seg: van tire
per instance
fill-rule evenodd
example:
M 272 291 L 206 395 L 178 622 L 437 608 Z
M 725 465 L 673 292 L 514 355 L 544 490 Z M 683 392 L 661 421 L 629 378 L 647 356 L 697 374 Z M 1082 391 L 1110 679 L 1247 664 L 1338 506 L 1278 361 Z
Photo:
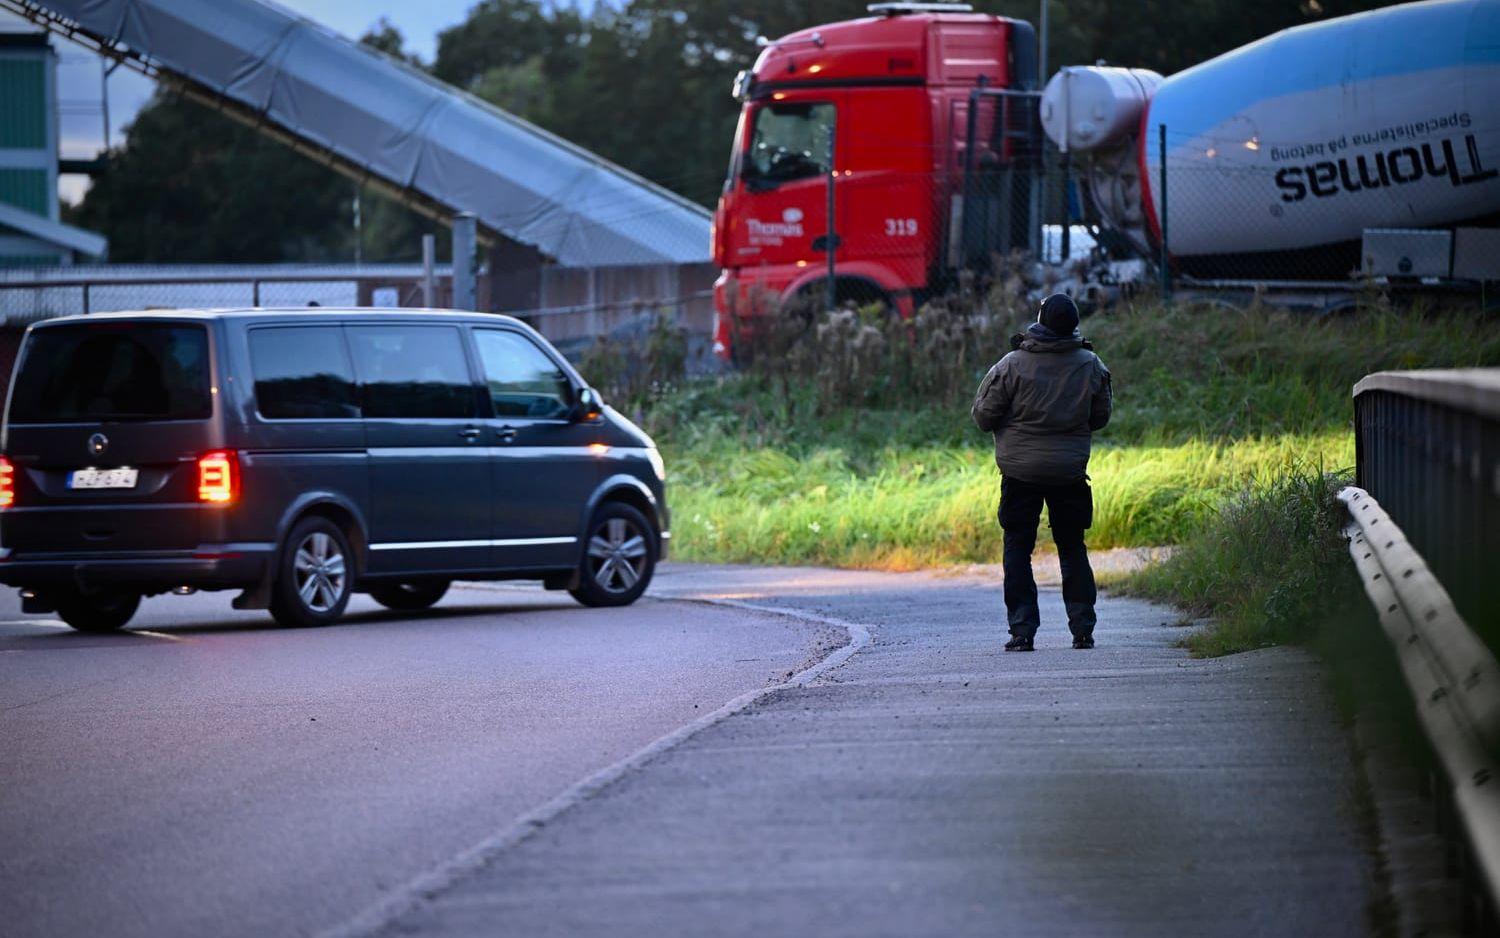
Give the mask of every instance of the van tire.
M 629 605 L 642 595 L 652 579 L 658 556 L 659 535 L 654 527 L 638 509 L 622 502 L 606 502 L 597 509 L 589 525 L 579 572 L 579 585 L 568 592 L 581 604 L 592 607 L 615 607 Z
M 314 627 L 332 624 L 341 617 L 352 594 L 354 559 L 348 540 L 343 531 L 327 518 L 312 516 L 298 522 L 287 537 L 278 558 L 270 606 L 271 615 L 284 627 Z
M 64 598 L 60 597 L 54 600 L 58 616 L 73 629 L 83 632 L 98 633 L 118 630 L 128 623 L 137 610 L 142 596 L 133 593 L 102 592 L 90 594 L 74 594 Z
M 417 611 L 429 608 L 441 600 L 451 586 L 449 580 L 392 583 L 376 585 L 369 587 L 369 595 L 379 604 L 393 610 L 406 611 Z

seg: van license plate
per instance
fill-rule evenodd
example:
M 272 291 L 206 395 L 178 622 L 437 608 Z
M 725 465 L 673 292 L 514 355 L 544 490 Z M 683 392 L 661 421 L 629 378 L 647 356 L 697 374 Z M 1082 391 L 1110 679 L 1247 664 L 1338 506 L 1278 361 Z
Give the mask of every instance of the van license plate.
M 136 486 L 139 471 L 135 468 L 91 469 L 76 470 L 70 473 L 68 483 L 69 489 L 130 489 Z

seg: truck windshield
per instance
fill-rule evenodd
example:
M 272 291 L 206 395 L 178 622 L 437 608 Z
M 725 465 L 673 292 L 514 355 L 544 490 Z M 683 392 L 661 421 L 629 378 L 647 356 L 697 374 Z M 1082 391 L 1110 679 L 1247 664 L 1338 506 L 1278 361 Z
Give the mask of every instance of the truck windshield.
M 207 331 L 201 326 L 119 322 L 35 329 L 27 340 L 10 401 L 9 419 L 15 423 L 88 422 L 119 420 L 169 420 L 202 419 L 211 415 Z
M 819 176 L 829 171 L 827 157 L 830 133 L 834 130 L 835 106 L 824 103 L 776 103 L 762 107 L 755 113 L 750 145 L 745 161 L 743 176 L 748 185 L 766 187 L 797 179 Z

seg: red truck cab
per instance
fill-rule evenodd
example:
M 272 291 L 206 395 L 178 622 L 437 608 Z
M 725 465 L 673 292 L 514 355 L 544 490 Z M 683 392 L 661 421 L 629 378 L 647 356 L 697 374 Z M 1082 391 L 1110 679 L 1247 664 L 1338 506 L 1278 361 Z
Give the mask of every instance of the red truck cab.
M 992 128 L 980 127 L 971 135 L 967 118 L 976 88 L 1035 87 L 1035 39 L 1029 23 L 965 11 L 966 5 L 901 3 L 872 5 L 872 16 L 796 32 L 769 44 L 734 89 L 743 100 L 728 177 L 714 219 L 713 258 L 723 271 L 715 286 L 717 351 L 726 355 L 738 323 L 805 295 L 821 297 L 828 281 L 828 249 L 834 250 L 836 299 L 885 300 L 905 315 L 957 265 L 948 250 L 955 240 L 966 169 L 975 166 L 966 146 L 1003 148 Z M 834 186 L 833 244 L 829 245 L 828 186 Z

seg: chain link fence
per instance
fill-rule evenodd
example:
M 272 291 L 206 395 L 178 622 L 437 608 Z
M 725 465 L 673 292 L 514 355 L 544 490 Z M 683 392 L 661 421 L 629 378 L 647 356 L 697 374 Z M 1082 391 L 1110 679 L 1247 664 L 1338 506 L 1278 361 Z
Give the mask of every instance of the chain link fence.
M 420 306 L 422 269 L 403 265 L 355 268 L 319 267 L 200 265 L 133 267 L 112 265 L 107 267 L 87 267 L 0 271 L 0 322 L 11 329 L 58 316 L 127 310 L 206 309 L 264 307 Z M 433 272 L 446 296 L 448 270 Z

